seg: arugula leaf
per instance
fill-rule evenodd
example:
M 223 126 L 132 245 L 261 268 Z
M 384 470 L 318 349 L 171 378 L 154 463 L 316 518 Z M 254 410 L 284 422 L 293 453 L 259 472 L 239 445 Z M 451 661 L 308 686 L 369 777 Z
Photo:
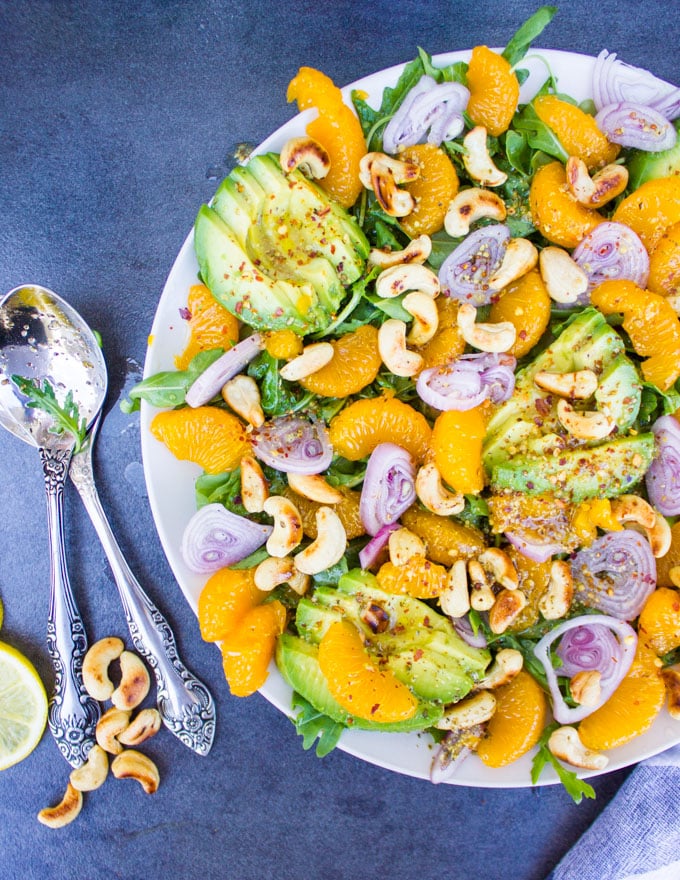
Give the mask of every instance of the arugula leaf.
M 527 143 L 533 150 L 542 152 L 565 163 L 569 157 L 567 152 L 553 132 L 538 116 L 531 102 L 523 108 L 514 121 L 514 129 L 524 134 Z
M 297 411 L 308 405 L 313 398 L 313 394 L 304 392 L 300 387 L 283 379 L 280 374 L 279 367 L 279 361 L 264 350 L 248 365 L 248 375 L 257 380 L 260 389 L 262 410 L 268 415 L 274 417 Z
M 501 55 L 514 67 L 525 55 L 532 42 L 539 36 L 555 15 L 558 7 L 545 5 L 541 7 L 522 24 L 510 40 Z
M 296 731 L 303 739 L 303 748 L 308 751 L 317 740 L 316 753 L 317 757 L 322 758 L 331 752 L 337 745 L 345 726 L 338 722 L 319 712 L 306 700 L 298 693 L 294 691 L 292 702 L 293 709 L 300 709 L 294 719 Z
M 586 782 L 578 777 L 574 771 L 567 770 L 564 766 L 552 753 L 548 747 L 548 741 L 553 731 L 557 729 L 560 725 L 556 721 L 545 729 L 538 744 L 538 751 L 533 759 L 531 777 L 533 785 L 537 782 L 541 773 L 548 763 L 553 767 L 564 787 L 576 804 L 580 804 L 583 797 L 594 799 L 596 795 L 594 789 Z
M 120 402 L 120 409 L 127 414 L 139 410 L 142 398 L 157 408 L 175 407 L 184 403 L 186 393 L 197 377 L 224 353 L 222 347 L 197 353 L 191 361 L 187 369 L 183 371 L 162 371 L 151 376 L 137 384 L 130 390 L 128 398 Z
M 52 416 L 55 422 L 54 428 L 50 428 L 50 433 L 61 435 L 66 431 L 72 435 L 75 441 L 74 452 L 79 452 L 85 440 L 87 432 L 86 420 L 80 417 L 79 409 L 73 398 L 73 393 L 69 389 L 62 406 L 58 402 L 55 391 L 49 380 L 44 379 L 41 387 L 39 380 L 13 375 L 11 379 L 22 394 L 28 398 L 26 405 L 30 408 L 40 409 Z

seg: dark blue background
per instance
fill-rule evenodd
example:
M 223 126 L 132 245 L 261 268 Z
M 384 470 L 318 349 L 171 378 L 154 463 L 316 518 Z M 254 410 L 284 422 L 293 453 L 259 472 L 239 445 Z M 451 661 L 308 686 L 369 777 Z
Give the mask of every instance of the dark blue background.
M 597 800 L 575 806 L 562 789 L 492 790 L 439 786 L 393 774 L 336 752 L 321 761 L 303 750 L 288 721 L 261 698 L 232 699 L 223 680 L 218 651 L 200 641 L 197 625 L 170 572 L 157 539 L 143 487 L 138 419 L 118 411 L 120 395 L 139 377 L 155 307 L 170 267 L 199 207 L 230 167 L 236 143 L 259 141 L 294 114 L 285 100 L 286 85 L 302 64 L 321 68 L 340 84 L 413 57 L 418 45 L 434 53 L 476 45 L 502 45 L 537 4 L 524 2 L 384 2 L 251 0 L 247 2 L 54 2 L 0 2 L 0 294 L 23 282 L 40 282 L 66 297 L 103 335 L 111 382 L 108 415 L 98 445 L 97 466 L 104 503 L 133 568 L 173 624 L 185 662 L 210 684 L 218 706 L 218 734 L 209 758 L 199 759 L 164 730 L 145 750 L 157 760 L 163 781 L 157 795 L 148 798 L 135 783 L 113 780 L 89 796 L 80 819 L 60 832 L 46 829 L 34 819 L 39 809 L 60 799 L 69 771 L 48 734 L 28 760 L 0 774 L 0 878 L 224 878 L 228 880 L 390 878 L 467 878 L 533 880 L 544 877 L 620 786 L 626 770 L 596 779 Z M 7 613 L 1 635 L 32 658 L 49 689 L 52 675 L 45 647 L 48 571 L 43 490 L 36 452 L 3 432 L 0 436 L 0 594 Z M 679 26 L 667 2 L 579 2 L 565 4 L 539 44 L 594 54 L 604 47 L 675 82 Z M 92 640 L 112 633 L 128 637 L 111 575 L 78 499 L 69 491 L 66 504 L 71 576 Z

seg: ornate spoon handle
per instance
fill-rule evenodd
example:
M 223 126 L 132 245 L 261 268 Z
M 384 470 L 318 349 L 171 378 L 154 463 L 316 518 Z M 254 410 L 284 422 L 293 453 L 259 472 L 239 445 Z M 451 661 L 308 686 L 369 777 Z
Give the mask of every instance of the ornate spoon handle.
M 60 751 L 72 766 L 77 767 L 84 762 L 94 741 L 95 729 L 100 713 L 99 704 L 86 693 L 82 678 L 82 662 L 87 649 L 87 639 L 83 623 L 74 599 L 66 567 L 63 522 L 63 491 L 71 455 L 71 449 L 52 449 L 41 447 L 39 451 L 45 479 L 50 559 L 51 564 L 50 597 L 47 632 L 47 644 L 55 672 L 55 684 L 49 710 L 49 726 Z
M 92 434 L 87 448 L 73 458 L 70 474 L 99 537 L 111 567 L 122 603 L 130 634 L 136 649 L 153 669 L 157 684 L 157 704 L 164 724 L 188 747 L 205 756 L 211 747 L 215 731 L 215 707 L 210 691 L 184 665 L 178 655 L 174 634 L 165 618 L 148 597 L 130 569 L 116 540 L 104 511 L 95 485 L 91 458 Z

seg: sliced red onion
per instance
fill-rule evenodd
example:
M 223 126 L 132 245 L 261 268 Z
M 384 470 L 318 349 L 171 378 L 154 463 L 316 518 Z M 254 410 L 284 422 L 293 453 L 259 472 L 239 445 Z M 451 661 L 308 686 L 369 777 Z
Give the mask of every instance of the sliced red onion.
M 581 267 L 588 277 L 588 291 L 578 299 L 579 304 L 588 304 L 592 290 L 604 281 L 622 279 L 631 280 L 644 289 L 647 284 L 649 273 L 649 255 L 639 236 L 627 225 L 611 221 L 607 221 L 597 225 L 592 231 L 585 236 L 572 253 L 572 259 Z
M 535 542 L 529 541 L 514 532 L 505 532 L 504 536 L 521 554 L 527 558 L 537 562 L 544 562 L 550 559 L 557 554 L 565 553 L 566 549 L 563 545 L 556 542 Z
M 613 103 L 630 102 L 642 104 L 658 111 L 671 121 L 680 115 L 680 89 L 658 78 L 645 69 L 630 65 L 618 59 L 616 54 L 603 50 L 597 58 L 593 73 L 593 100 L 598 111 Z
M 673 147 L 677 139 L 677 133 L 670 121 L 658 111 L 644 105 L 630 102 L 622 102 L 607 105 L 600 110 L 595 117 L 598 128 L 606 135 L 609 141 L 630 148 L 634 148 L 649 152 L 661 152 Z
M 469 645 L 476 648 L 483 648 L 487 647 L 487 641 L 480 627 L 475 634 L 469 619 L 469 615 L 467 614 L 462 617 L 452 619 L 452 624 L 457 634 Z
M 639 615 L 647 599 L 656 587 L 656 563 L 647 538 L 632 529 L 623 529 L 597 538 L 590 546 L 577 552 L 571 562 L 571 566 L 575 589 L 575 599 L 589 607 L 622 620 L 632 620 Z
M 501 403 L 507 400 L 512 394 L 515 382 L 514 369 L 516 361 L 514 357 L 502 354 L 476 353 L 462 356 L 447 364 L 426 369 L 419 374 L 416 384 L 416 390 L 422 400 L 430 406 L 441 411 L 454 410 L 462 411 L 471 409 L 488 399 L 495 403 Z
M 185 399 L 188 406 L 195 407 L 205 405 L 220 392 L 225 383 L 241 372 L 255 357 L 264 347 L 264 340 L 261 334 L 255 333 L 236 344 L 210 365 L 204 372 L 200 374 L 187 391 Z
M 434 784 L 439 784 L 446 781 L 453 776 L 462 763 L 473 753 L 473 749 L 464 743 L 472 743 L 479 741 L 484 731 L 484 725 L 478 724 L 470 728 L 451 730 L 446 733 L 440 742 L 431 762 L 430 773 L 430 781 Z
M 465 238 L 442 263 L 439 273 L 439 278 L 443 294 L 460 302 L 467 302 L 477 306 L 489 305 L 497 293 L 489 289 L 488 281 L 501 264 L 511 236 L 508 226 L 500 223 L 476 229 Z
M 180 547 L 182 556 L 188 568 L 197 574 L 207 574 L 241 561 L 263 545 L 273 531 L 272 526 L 256 523 L 245 517 L 232 513 L 219 503 L 213 503 L 200 508 L 191 518 L 184 531 Z
M 362 488 L 359 511 L 361 520 L 368 534 L 376 536 L 383 526 L 396 522 L 399 518 L 416 500 L 415 483 L 415 465 L 412 457 L 404 448 L 392 443 L 377 444 L 369 459 Z
M 250 436 L 255 456 L 271 467 L 283 472 L 301 474 L 317 474 L 327 469 L 331 462 L 333 453 L 325 425 L 318 420 L 304 417 L 300 415 L 290 415 L 276 418 L 253 430 Z
M 390 534 L 401 526 L 395 522 L 383 526 L 371 539 L 359 553 L 359 562 L 362 569 L 367 570 L 378 564 L 382 554 L 388 543 Z
M 629 670 L 637 648 L 637 634 L 629 624 L 605 614 L 577 616 L 555 627 L 538 642 L 534 649 L 535 655 L 544 668 L 552 700 L 552 709 L 555 720 L 562 724 L 576 723 L 591 714 L 608 700 Z M 558 675 L 571 678 L 574 673 L 587 669 L 600 671 L 602 677 L 600 681 L 601 693 L 596 705 L 569 707 L 562 696 L 558 683 Z M 571 631 L 576 631 L 576 641 L 566 644 L 565 653 L 569 660 L 569 665 L 555 669 L 551 661 L 552 645 L 558 639 L 565 640 Z M 587 653 L 595 665 L 587 667 Z M 579 642 L 589 645 L 589 649 L 577 647 Z M 611 634 L 611 639 L 602 634 L 602 628 Z M 574 657 L 582 659 L 580 664 L 574 664 Z M 556 648 L 559 656 L 562 643 Z
M 464 127 L 462 112 L 467 105 L 470 94 L 466 87 L 458 83 L 449 82 L 437 83 L 430 75 L 424 75 L 406 95 L 401 104 L 385 128 L 383 135 L 383 148 L 385 152 L 394 154 L 400 149 L 423 141 L 429 129 L 428 141 L 438 146 L 446 139 L 451 139 L 461 133 Z
M 645 478 L 647 491 L 651 504 L 664 516 L 680 516 L 680 425 L 674 416 L 668 415 L 658 418 L 652 428 L 656 441 L 658 453 L 647 471 Z

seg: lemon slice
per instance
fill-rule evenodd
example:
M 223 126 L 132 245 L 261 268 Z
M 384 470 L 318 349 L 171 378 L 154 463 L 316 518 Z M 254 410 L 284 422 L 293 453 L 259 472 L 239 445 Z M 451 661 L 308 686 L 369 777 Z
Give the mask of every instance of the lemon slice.
M 47 720 L 48 704 L 45 690 L 36 670 L 27 658 L 14 648 L 0 641 L 0 770 L 4 770 L 26 758 L 38 744 L 45 728 Z

